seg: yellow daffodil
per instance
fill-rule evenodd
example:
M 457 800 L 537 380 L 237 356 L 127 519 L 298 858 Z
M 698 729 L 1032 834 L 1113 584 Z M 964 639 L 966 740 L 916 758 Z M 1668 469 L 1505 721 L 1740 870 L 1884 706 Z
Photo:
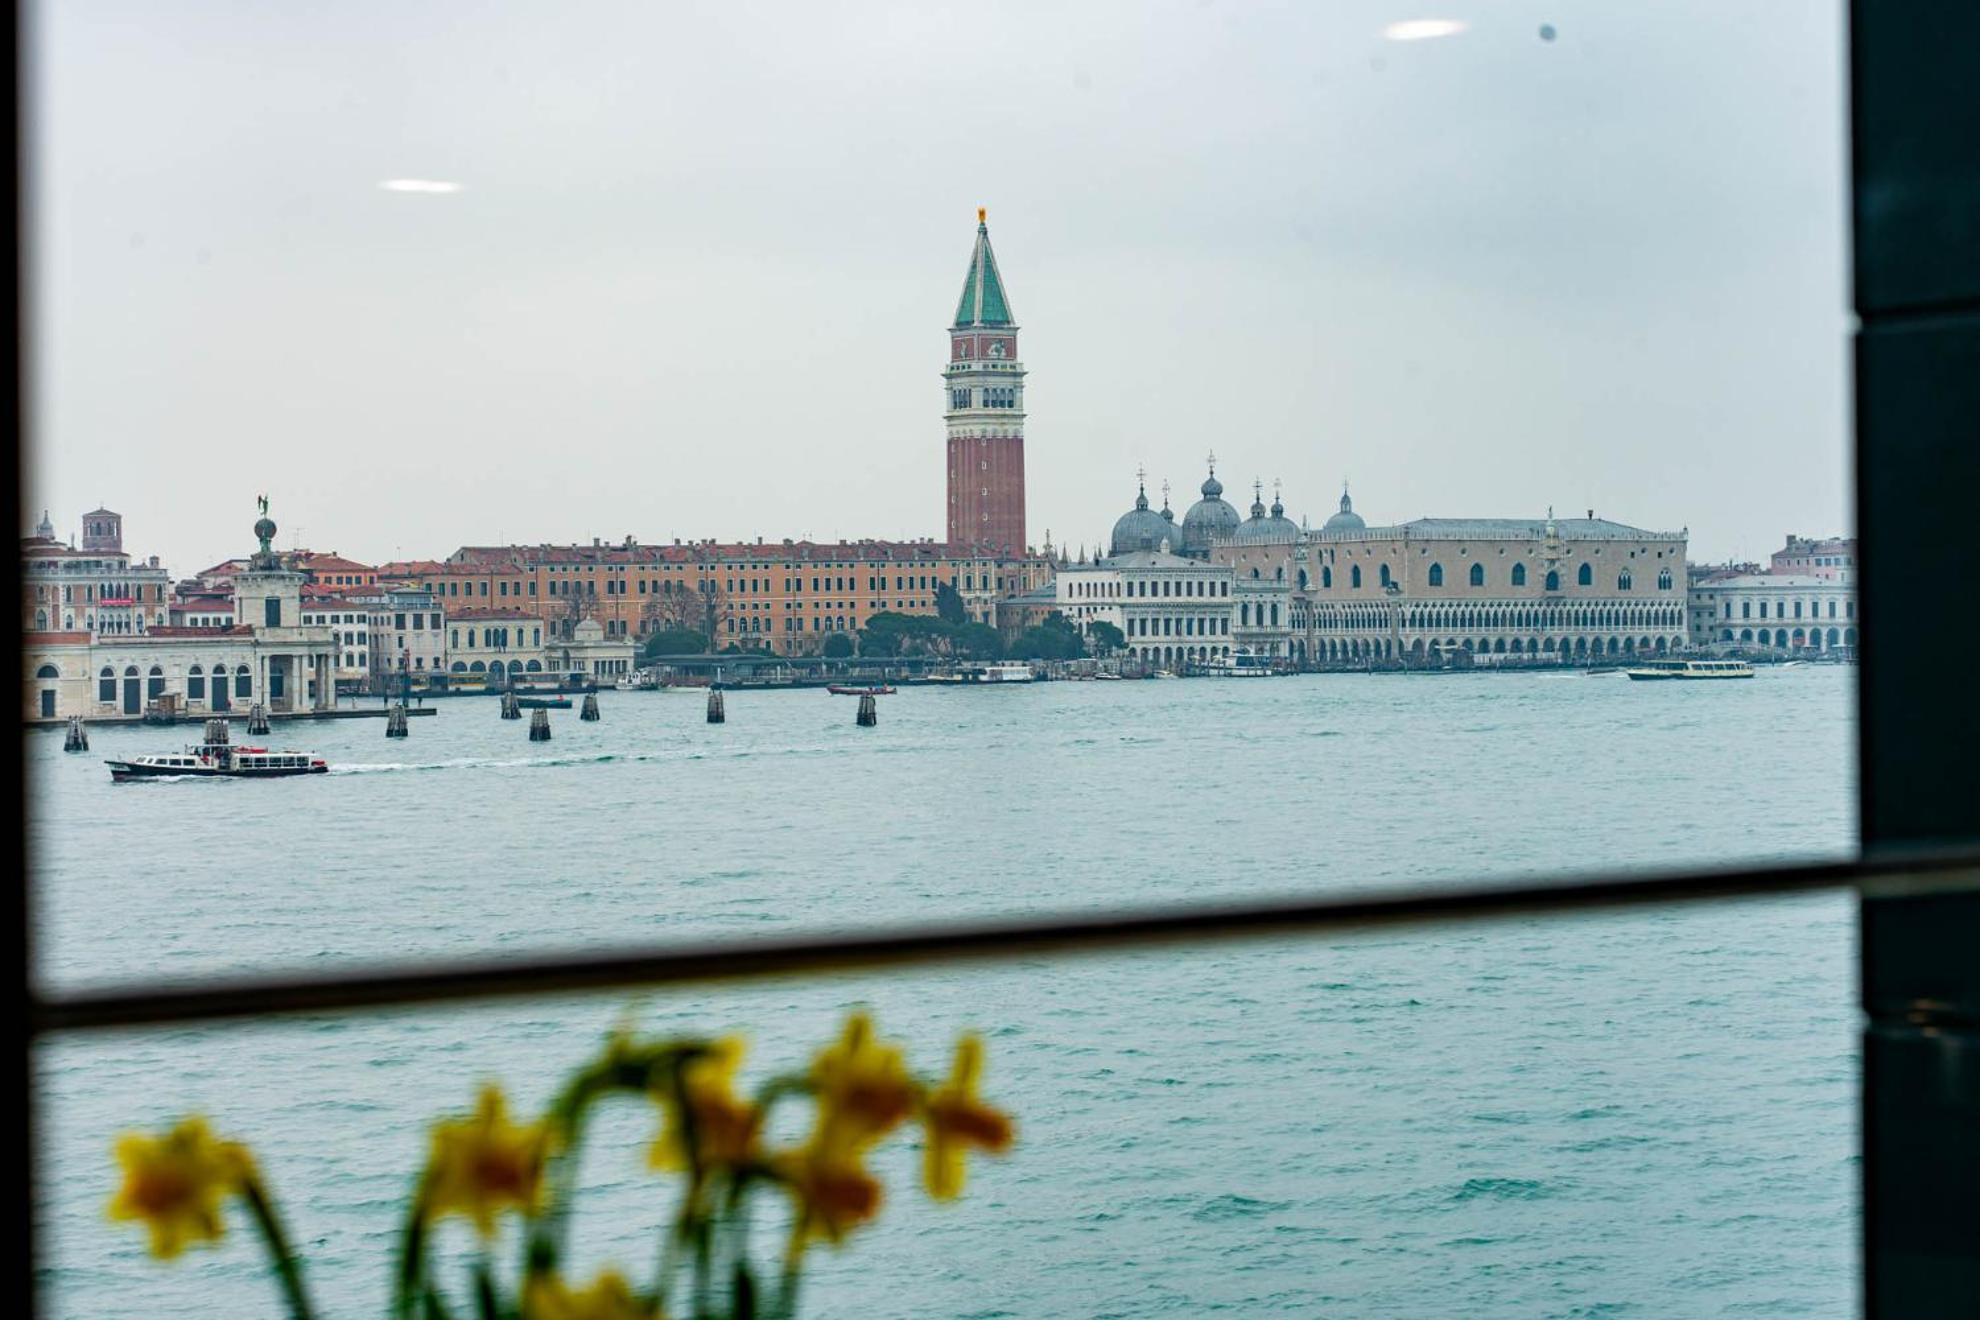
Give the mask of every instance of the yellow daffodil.
M 871 1018 L 861 1011 L 849 1016 L 841 1039 L 816 1055 L 811 1071 L 819 1110 L 818 1131 L 813 1143 L 821 1148 L 840 1147 L 855 1152 L 873 1143 L 897 1126 L 910 1113 L 916 1092 L 899 1048 L 878 1042 L 873 1035 Z
M 661 1312 L 657 1305 L 643 1301 L 637 1297 L 622 1274 L 609 1269 L 600 1273 L 590 1286 L 581 1291 L 572 1291 L 557 1275 L 533 1274 L 526 1285 L 522 1313 L 525 1320 L 660 1320 Z
M 151 1254 L 162 1259 L 174 1258 L 190 1243 L 219 1241 L 224 1233 L 222 1200 L 240 1191 L 253 1173 L 253 1162 L 243 1145 L 216 1140 L 204 1119 L 189 1116 L 162 1137 L 128 1133 L 116 1142 L 115 1154 L 124 1171 L 124 1182 L 107 1209 L 113 1221 L 142 1220 L 149 1229 Z
M 550 1150 L 550 1135 L 544 1124 L 516 1125 L 509 1120 L 501 1090 L 491 1085 L 483 1089 L 473 1117 L 439 1123 L 434 1131 L 422 1212 L 430 1221 L 455 1212 L 471 1218 L 482 1237 L 494 1236 L 496 1213 L 511 1208 L 531 1214 L 541 1207 L 544 1190 L 543 1170 Z
M 1009 1149 L 1013 1139 L 1013 1127 L 1007 1115 L 983 1103 L 975 1093 L 982 1068 L 983 1047 L 979 1037 L 971 1034 L 960 1037 L 950 1078 L 929 1095 L 925 1108 L 926 1140 L 924 1173 L 928 1194 L 938 1199 L 952 1199 L 961 1193 L 965 1181 L 967 1149 L 973 1147 L 997 1154 Z
M 862 1166 L 857 1156 L 842 1150 L 823 1147 L 815 1142 L 787 1154 L 777 1162 L 795 1203 L 790 1252 L 795 1260 L 814 1239 L 838 1245 L 853 1228 L 876 1217 L 882 1200 L 882 1186 Z
M 706 1052 L 683 1064 L 682 1087 L 688 1112 L 685 1123 L 673 1095 L 661 1097 L 668 1114 L 666 1125 L 650 1151 L 650 1166 L 660 1170 L 681 1170 L 689 1167 L 686 1133 L 690 1127 L 702 1167 L 741 1165 L 754 1157 L 761 1115 L 754 1105 L 734 1094 L 734 1082 L 746 1047 L 742 1039 L 729 1036 L 713 1043 Z

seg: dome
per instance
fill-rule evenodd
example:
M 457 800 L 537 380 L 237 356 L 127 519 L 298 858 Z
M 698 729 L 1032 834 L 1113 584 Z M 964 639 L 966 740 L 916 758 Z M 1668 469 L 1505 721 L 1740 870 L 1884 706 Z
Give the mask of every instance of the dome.
M 1283 506 L 1276 498 L 1269 515 L 1260 495 L 1257 491 L 1250 512 L 1250 517 L 1237 528 L 1232 539 L 1240 543 L 1273 543 L 1298 539 L 1299 528 L 1283 517 Z
M 257 538 L 265 541 L 272 540 L 278 530 L 276 524 L 270 519 L 264 516 L 255 523 L 253 530 Z
M 1223 488 L 1216 478 L 1213 465 L 1208 477 L 1201 487 L 1202 498 L 1187 511 L 1182 522 L 1185 545 L 1192 551 L 1207 552 L 1214 540 L 1230 535 L 1237 529 L 1241 521 L 1237 510 L 1221 498 Z
M 1118 555 L 1139 551 L 1159 549 L 1163 541 L 1169 541 L 1172 552 L 1178 549 L 1174 525 L 1150 508 L 1144 488 L 1138 494 L 1134 507 L 1117 521 L 1112 530 L 1109 554 Z
M 1344 486 L 1338 512 L 1327 519 L 1322 528 L 1324 532 L 1356 531 L 1365 529 L 1366 525 L 1363 519 L 1353 511 L 1351 500 Z

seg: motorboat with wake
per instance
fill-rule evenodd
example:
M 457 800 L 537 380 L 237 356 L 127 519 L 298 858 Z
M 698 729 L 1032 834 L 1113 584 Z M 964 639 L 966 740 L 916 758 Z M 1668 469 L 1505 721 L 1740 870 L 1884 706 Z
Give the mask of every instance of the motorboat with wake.
M 107 759 L 114 783 L 149 778 L 227 778 L 256 779 L 327 773 L 327 761 L 313 753 L 233 745 L 229 738 L 228 722 L 223 719 L 207 720 L 202 742 L 175 754 L 143 755 L 125 759 Z

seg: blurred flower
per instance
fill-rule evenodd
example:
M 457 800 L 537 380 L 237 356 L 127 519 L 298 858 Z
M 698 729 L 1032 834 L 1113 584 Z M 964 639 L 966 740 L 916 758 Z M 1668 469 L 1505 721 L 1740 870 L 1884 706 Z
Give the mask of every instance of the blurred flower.
M 899 1048 L 875 1041 L 870 1017 L 862 1011 L 849 1016 L 841 1039 L 816 1055 L 811 1071 L 819 1108 L 818 1129 L 812 1143 L 822 1151 L 857 1152 L 894 1129 L 910 1112 L 916 1092 Z
M 161 1138 L 132 1133 L 119 1138 L 114 1152 L 124 1171 L 124 1183 L 107 1208 L 111 1219 L 119 1221 L 142 1220 L 149 1228 L 151 1254 L 162 1259 L 174 1258 L 190 1243 L 219 1241 L 224 1234 L 222 1199 L 239 1191 L 253 1174 L 253 1161 L 243 1145 L 216 1140 L 203 1118 L 187 1117 Z
M 683 1170 L 690 1166 L 688 1143 L 690 1133 L 701 1166 L 737 1166 L 754 1158 L 760 1119 L 758 1108 L 734 1094 L 734 1083 L 746 1046 L 740 1037 L 721 1038 L 682 1066 L 681 1090 L 688 1111 L 684 1119 L 675 1097 L 666 1094 L 660 1097 L 668 1113 L 664 1129 L 650 1150 L 650 1166 L 659 1170 Z
M 571 1291 L 555 1274 L 534 1274 L 526 1284 L 522 1314 L 525 1320 L 660 1320 L 661 1312 L 656 1304 L 640 1301 L 622 1274 L 609 1269 L 600 1273 L 590 1286 L 580 1292 Z
M 519 1126 L 509 1121 L 504 1099 L 498 1087 L 485 1086 L 473 1117 L 443 1122 L 434 1128 L 423 1215 L 430 1221 L 455 1212 L 471 1218 L 483 1238 L 495 1235 L 495 1214 L 510 1207 L 530 1214 L 540 1208 L 544 1190 L 543 1172 L 550 1145 L 549 1131 L 542 1123 Z
M 794 1261 L 816 1239 L 839 1245 L 851 1229 L 877 1216 L 882 1198 L 882 1186 L 866 1171 L 856 1154 L 822 1146 L 816 1141 L 783 1156 L 777 1163 L 794 1200 L 795 1211 L 789 1252 Z
M 982 1071 L 983 1048 L 980 1038 L 972 1033 L 959 1038 L 950 1078 L 930 1094 L 925 1105 L 926 1141 L 924 1174 L 928 1193 L 937 1199 L 949 1199 L 961 1194 L 965 1181 L 967 1149 L 972 1146 L 996 1154 L 1008 1149 L 1014 1137 L 1009 1116 L 981 1102 L 975 1091 Z

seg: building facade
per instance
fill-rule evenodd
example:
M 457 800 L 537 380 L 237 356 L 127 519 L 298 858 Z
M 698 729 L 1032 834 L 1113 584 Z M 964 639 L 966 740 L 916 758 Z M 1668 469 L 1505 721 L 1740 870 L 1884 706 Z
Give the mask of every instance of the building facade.
M 1696 646 L 1725 650 L 1761 649 L 1853 653 L 1858 639 L 1857 598 L 1852 564 L 1849 579 L 1773 573 L 1732 575 L 1705 579 L 1693 586 L 1691 642 Z
M 543 622 L 545 642 L 573 639 L 580 622 L 597 621 L 607 640 L 633 641 L 670 628 L 703 632 L 718 650 L 731 644 L 793 655 L 816 653 L 831 633 L 858 631 L 875 612 L 935 614 L 939 587 L 952 588 L 971 621 L 995 625 L 997 601 L 1049 580 L 1050 566 L 1041 559 L 1004 559 L 984 547 L 958 547 L 932 541 L 780 542 L 644 545 L 630 538 L 615 544 L 463 547 L 443 563 L 387 568 L 398 585 L 426 589 L 449 614 L 468 608 L 521 609 Z
M 946 537 L 952 545 L 989 545 L 1007 557 L 1026 553 L 1024 438 L 1024 365 L 1019 361 L 1016 325 L 991 246 L 985 212 L 979 209 L 979 225 L 962 295 L 949 334 L 949 360 L 944 372 L 947 482 Z
M 1818 539 L 1803 538 L 1788 532 L 1783 548 L 1772 555 L 1768 572 L 1774 575 L 1791 575 L 1852 584 L 1856 581 L 1857 543 L 1855 537 L 1838 537 Z
M 305 625 L 302 620 L 303 574 L 287 568 L 269 547 L 276 527 L 264 514 L 255 527 L 262 549 L 235 578 L 234 625 L 226 627 L 185 628 L 158 622 L 141 632 L 29 631 L 23 638 L 26 720 L 54 722 L 76 714 L 92 720 L 140 718 L 148 706 L 170 707 L 189 714 L 222 714 L 258 704 L 278 715 L 333 707 L 338 652 L 330 628 Z M 96 554 L 112 553 L 101 543 L 113 533 L 98 531 Z
M 370 668 L 374 688 L 409 675 L 422 680 L 427 673 L 446 669 L 445 614 L 431 592 L 418 589 L 379 590 L 374 588 L 359 595 L 369 614 Z
M 1223 663 L 1231 659 L 1235 648 L 1233 578 L 1226 566 L 1157 549 L 1135 549 L 1088 564 L 1061 565 L 1053 585 L 1059 612 L 1086 631 L 1093 622 L 1106 622 L 1121 630 L 1126 648 L 1134 658 L 1153 667 L 1179 667 L 1194 663 Z
M 32 535 L 22 539 L 22 627 L 24 632 L 79 632 L 97 636 L 137 635 L 170 623 L 170 575 L 155 556 L 140 562 L 123 549 L 122 516 L 104 508 L 82 515 L 83 533 L 77 546 L 61 543 L 46 513 Z
M 487 675 L 491 672 L 511 677 L 527 674 L 538 674 L 555 667 L 547 663 L 544 623 L 532 613 L 517 606 L 502 608 L 469 607 L 453 611 L 446 617 L 446 670 L 453 674 Z M 596 623 L 587 621 L 590 628 L 601 630 Z

